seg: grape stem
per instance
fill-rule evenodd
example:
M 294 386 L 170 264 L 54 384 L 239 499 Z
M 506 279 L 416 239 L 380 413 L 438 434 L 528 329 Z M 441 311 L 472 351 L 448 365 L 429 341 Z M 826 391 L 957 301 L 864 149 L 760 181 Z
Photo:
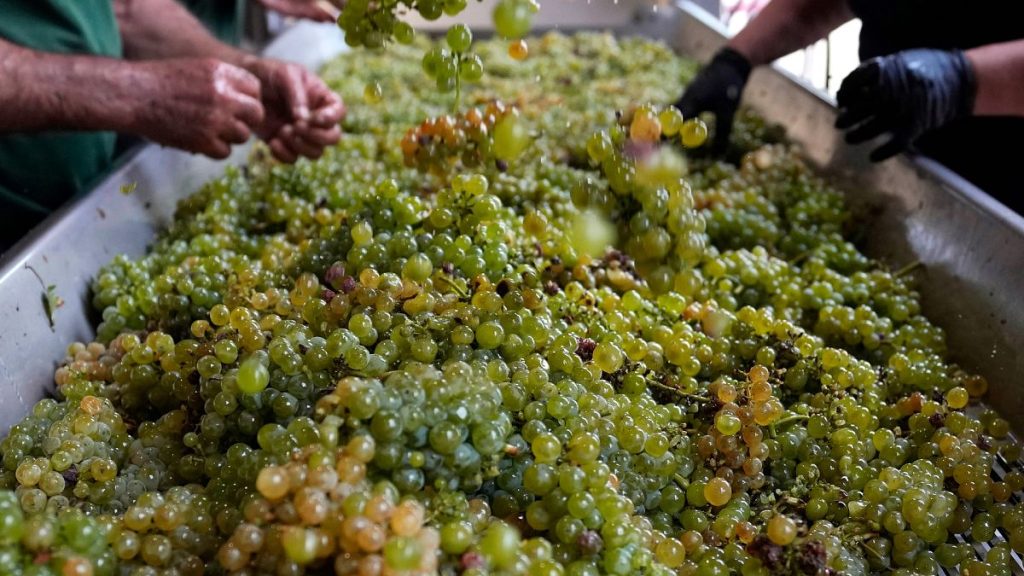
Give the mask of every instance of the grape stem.
M 648 385 L 653 387 L 659 390 L 671 393 L 683 398 L 689 399 L 702 402 L 706 402 L 710 399 L 706 397 L 694 394 L 684 392 L 675 388 L 660 383 L 649 379 Z
M 465 299 L 469 297 L 469 293 L 452 280 L 445 276 L 438 276 L 438 280 L 442 281 L 445 284 L 462 299 Z
M 794 265 L 798 264 L 805 259 L 810 256 L 810 251 L 805 251 L 795 256 L 788 261 L 789 264 Z
M 924 266 L 923 262 L 919 260 L 915 260 L 894 272 L 893 276 L 897 277 L 901 277 L 911 273 Z
M 782 419 L 774 423 L 770 424 L 769 428 L 771 437 L 774 438 L 776 435 L 776 428 L 798 421 L 808 420 L 810 416 L 806 415 L 795 414 Z
M 455 97 L 453 103 L 453 114 L 457 114 L 459 112 L 461 103 L 461 92 L 462 84 L 459 72 L 461 68 L 462 58 L 462 53 L 455 53 L 456 64 L 455 87 Z

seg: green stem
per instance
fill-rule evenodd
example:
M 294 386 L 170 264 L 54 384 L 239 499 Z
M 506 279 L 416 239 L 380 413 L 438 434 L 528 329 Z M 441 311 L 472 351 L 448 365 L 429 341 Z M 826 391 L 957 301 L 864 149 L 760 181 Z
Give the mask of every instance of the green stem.
M 694 394 L 684 392 L 675 388 L 668 386 L 652 380 L 648 380 L 648 385 L 662 391 L 668 392 L 676 395 L 680 397 L 697 401 L 704 402 L 710 400 L 706 397 Z
M 923 267 L 925 265 L 920 260 L 916 260 L 903 267 L 893 273 L 894 277 L 901 277 L 915 271 L 916 270 Z
M 789 264 L 794 265 L 799 263 L 803 260 L 810 256 L 810 251 L 806 251 L 797 255 L 788 261 Z
M 805 415 L 795 414 L 782 419 L 774 423 L 769 426 L 770 432 L 771 437 L 775 437 L 777 428 L 791 423 L 799 421 L 808 420 L 809 416 Z
M 442 281 L 444 283 L 454 292 L 462 299 L 469 297 L 469 293 L 463 289 L 456 283 L 452 280 L 445 276 L 438 276 L 438 280 Z
M 777 426 L 781 426 L 796 421 L 809 420 L 809 415 L 795 414 L 777 421 L 773 425 Z
M 461 88 L 462 86 L 461 79 L 458 72 L 461 67 L 462 55 L 458 53 L 455 54 L 456 62 L 455 91 L 455 96 L 453 104 L 453 114 L 458 114 L 461 107 Z

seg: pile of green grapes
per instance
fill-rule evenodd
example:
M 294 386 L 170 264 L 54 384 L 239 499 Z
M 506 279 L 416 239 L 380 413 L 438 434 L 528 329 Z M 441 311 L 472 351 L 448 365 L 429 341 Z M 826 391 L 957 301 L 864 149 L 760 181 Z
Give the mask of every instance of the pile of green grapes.
M 425 42 L 339 57 L 322 72 L 347 101 L 346 138 L 319 160 L 278 166 L 257 149 L 246 169 L 232 169 L 180 203 L 176 219 L 143 258 L 117 257 L 94 278 L 92 303 L 102 315 L 96 342 L 72 344 L 56 373 L 57 396 L 41 401 L 0 443 L 0 574 L 35 576 L 346 575 L 713 576 L 929 574 L 955 566 L 966 576 L 1010 575 L 1024 544 L 1023 473 L 994 476 L 994 466 L 1021 457 L 1006 420 L 974 408 L 987 383 L 947 362 L 943 331 L 925 319 L 910 281 L 862 255 L 843 235 L 852 225 L 840 194 L 783 145 L 761 145 L 771 130 L 748 116 L 737 127 L 749 148 L 738 166 L 687 155 L 704 131 L 666 108 L 695 70 L 660 43 L 598 34 L 528 39 L 529 59 L 515 61 L 500 40 L 476 45 L 490 74 L 464 91 L 458 121 L 446 116 L 452 100 L 422 78 Z M 427 144 L 446 152 L 408 157 Z M 447 152 L 474 145 L 471 156 Z

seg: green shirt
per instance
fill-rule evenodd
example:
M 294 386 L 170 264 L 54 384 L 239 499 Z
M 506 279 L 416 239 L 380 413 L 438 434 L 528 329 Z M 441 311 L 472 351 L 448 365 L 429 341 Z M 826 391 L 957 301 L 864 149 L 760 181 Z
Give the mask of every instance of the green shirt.
M 53 132 L 0 135 L 0 250 L 14 242 L 41 220 L 68 200 L 88 190 L 113 165 L 116 136 L 109 132 Z M 120 33 L 110 0 L 1 0 L 0 5 L 0 38 L 42 52 L 104 56 L 114 58 L 123 57 Z M 239 0 L 180 0 L 222 41 L 238 43 L 243 3 Z
M 67 200 L 82 192 L 110 166 L 114 154 L 115 134 L 107 132 L 47 132 L 32 134 L 0 135 L 0 226 L 4 227 L 4 236 L 17 237 Z M 68 54 L 86 54 L 118 58 L 122 55 L 121 40 L 110 0 L 4 0 L 0 5 L 0 38 L 39 51 Z
M 210 32 L 223 42 L 236 46 L 240 40 L 241 23 L 244 4 L 241 0 L 178 0 L 185 6 L 200 20 L 204 23 Z

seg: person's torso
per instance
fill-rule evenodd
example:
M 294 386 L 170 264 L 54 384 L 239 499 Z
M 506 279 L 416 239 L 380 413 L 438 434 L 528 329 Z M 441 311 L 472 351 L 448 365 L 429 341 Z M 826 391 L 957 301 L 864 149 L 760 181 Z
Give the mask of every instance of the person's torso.
M 223 42 L 234 45 L 239 43 L 241 35 L 241 23 L 244 7 L 244 3 L 239 0 L 179 0 L 179 2 L 188 8 L 207 28 L 210 32 Z
M 983 0 L 967 5 L 949 0 L 849 0 L 850 9 L 862 20 L 860 55 L 863 60 L 913 48 L 968 49 L 984 45 L 1015 40 L 1024 38 L 1024 2 L 1017 0 Z M 1024 130 L 1024 117 L 979 117 L 963 119 L 926 135 L 915 144 L 920 151 L 935 158 L 1019 212 L 1024 212 L 1024 186 L 1019 185 L 1015 173 L 1019 155 L 1009 143 L 1016 141 Z
M 0 135 L 0 224 L 8 233 L 13 227 L 22 232 L 68 199 L 81 192 L 110 166 L 113 154 L 115 134 L 103 132 L 46 132 L 34 134 L 16 134 Z M 117 58 L 122 54 L 121 40 L 110 0 L 4 0 L 0 5 L 0 38 L 25 47 L 46 52 L 66 54 L 84 54 Z
M 967 49 L 983 45 L 1024 38 L 1024 3 L 1016 0 L 981 0 L 968 5 L 950 0 L 848 0 L 853 13 L 862 20 L 860 55 L 863 60 L 912 48 Z

